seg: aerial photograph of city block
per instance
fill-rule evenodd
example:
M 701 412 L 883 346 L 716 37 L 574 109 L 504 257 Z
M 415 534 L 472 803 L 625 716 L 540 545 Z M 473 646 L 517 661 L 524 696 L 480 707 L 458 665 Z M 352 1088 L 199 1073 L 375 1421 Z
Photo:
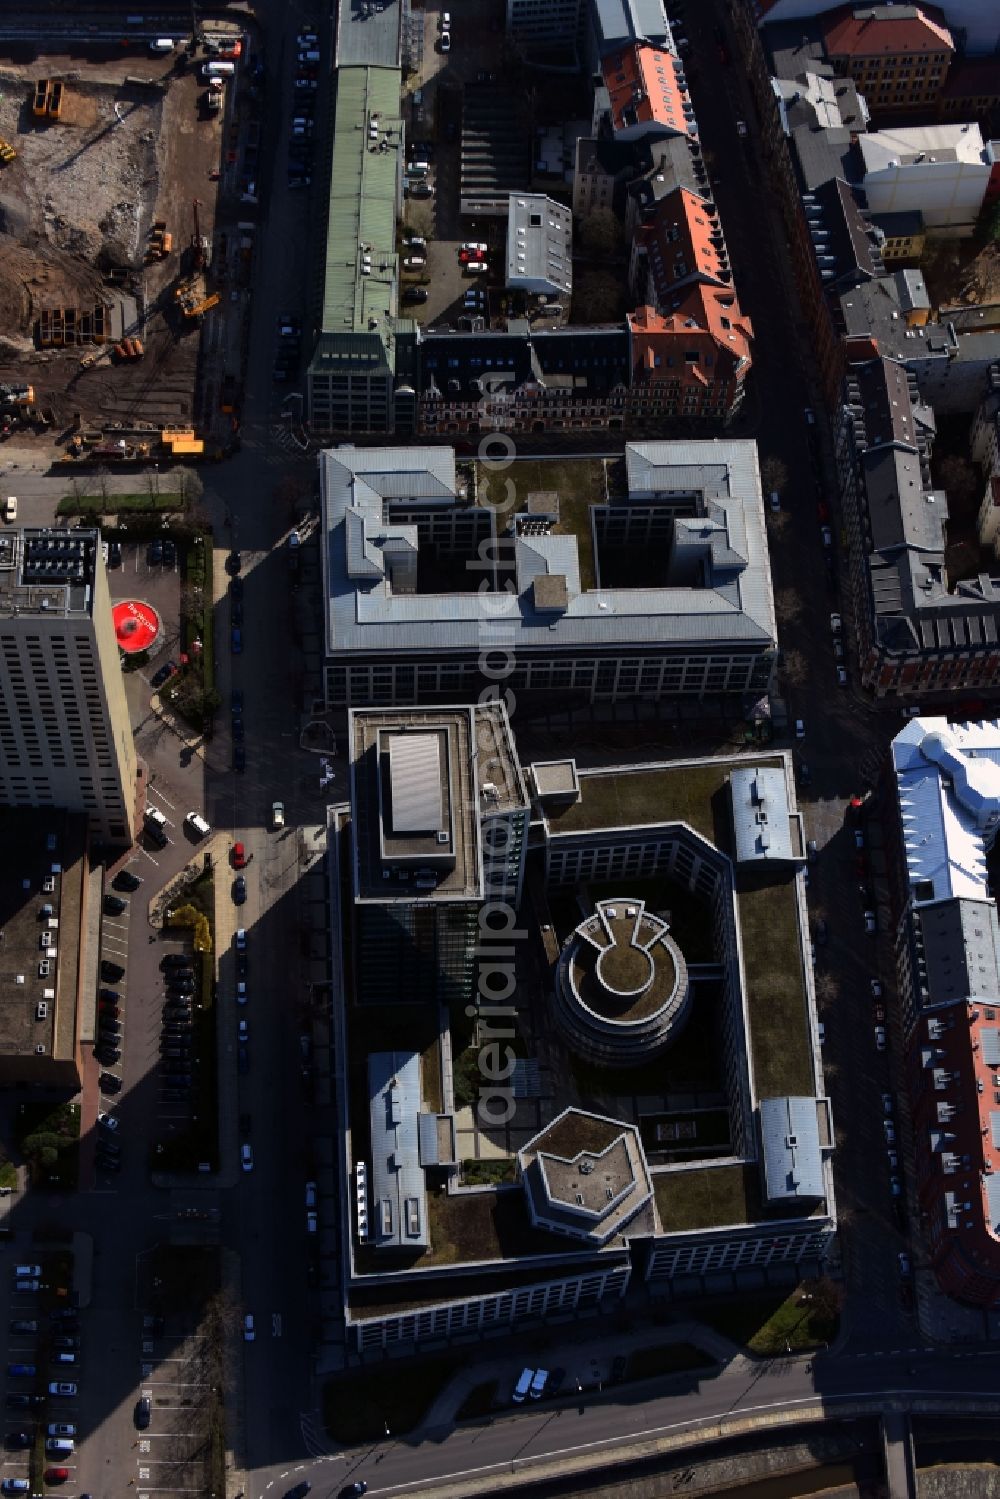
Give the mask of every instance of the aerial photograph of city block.
M 2 0 L 0 7 L 0 1209 L 3 1443 L 0 1494 L 44 1499 L 666 1499 L 983 1499 L 1000 1494 L 1000 6 L 991 0 Z

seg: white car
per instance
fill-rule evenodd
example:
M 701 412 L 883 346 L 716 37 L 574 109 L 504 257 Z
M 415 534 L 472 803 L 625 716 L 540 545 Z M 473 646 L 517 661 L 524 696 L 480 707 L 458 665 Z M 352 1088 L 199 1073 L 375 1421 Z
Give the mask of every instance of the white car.
M 246 1314 L 244 1320 L 244 1327 L 243 1334 L 245 1342 L 255 1342 L 255 1329 L 254 1318 L 252 1314 Z
M 887 1049 L 887 1040 L 885 1026 L 875 1026 L 875 1042 L 878 1051 L 883 1052 Z
M 241 1147 L 241 1167 L 244 1172 L 249 1172 L 253 1170 L 254 1164 L 252 1146 L 245 1142 Z
M 834 635 L 839 635 L 842 630 L 842 617 L 837 613 L 831 613 L 830 618 L 830 626 L 831 630 Z
M 460 252 L 463 251 L 472 254 L 479 253 L 484 254 L 488 254 L 488 245 L 483 242 L 463 242 L 460 247 Z
M 879 979 L 872 977 L 870 981 L 871 994 L 874 999 L 880 999 L 883 994 L 883 988 Z
M 825 1044 L 826 1037 L 825 1030 L 825 1024 L 822 1022 L 817 1022 L 817 1028 L 818 1040 L 821 1047 Z
M 248 1024 L 247 1020 L 244 1018 L 238 1021 L 238 1041 L 241 1043 L 247 1043 L 249 1039 Z
M 426 267 L 426 258 L 422 256 L 409 256 L 404 258 L 403 263 L 404 270 L 411 271 L 421 270 Z
M 75 1397 L 78 1392 L 78 1387 L 76 1383 L 70 1382 L 52 1382 L 48 1384 L 48 1392 L 50 1396 L 69 1398 Z
M 272 829 L 277 830 L 285 827 L 285 811 L 283 803 L 279 801 L 272 802 Z
M 837 676 L 838 686 L 843 687 L 848 687 L 848 675 L 846 669 L 842 666 L 837 666 Z
M 448 53 L 451 49 L 451 40 L 450 33 L 446 31 L 442 31 L 439 41 L 440 49 L 441 53 Z
M 737 133 L 739 137 L 744 138 L 748 136 L 748 129 L 745 121 L 739 118 L 736 122 Z
M 466 275 L 474 275 L 485 274 L 488 270 L 488 265 L 482 261 L 468 261 L 463 268 Z
M 71 1423 L 50 1423 L 47 1427 L 47 1435 L 50 1437 L 75 1438 L 77 1431 L 76 1425 Z
M 796 719 L 795 724 L 795 736 L 797 740 L 803 740 L 805 736 L 805 730 L 804 721 L 801 719 Z
M 877 931 L 877 923 L 875 913 L 869 909 L 864 912 L 864 920 L 865 930 L 868 935 L 874 935 Z
M 439 18 L 439 28 L 445 31 L 449 30 L 451 25 L 451 16 L 449 11 L 445 10 L 441 14 Z
M 893 1146 L 896 1142 L 895 1126 L 893 1121 L 889 1119 L 883 1119 L 883 1127 L 884 1135 L 887 1146 Z
M 833 540 L 832 531 L 830 527 L 825 525 L 821 527 L 821 538 L 823 546 L 828 549 L 832 548 Z
M 241 1006 L 248 1004 L 248 995 L 247 984 L 242 981 L 238 981 L 236 987 L 236 1003 Z
M 313 1234 L 318 1232 L 318 1217 L 315 1211 L 309 1210 L 306 1215 L 307 1221 L 307 1233 Z
M 246 929 L 240 927 L 235 934 L 235 946 L 238 951 L 245 951 L 247 947 L 247 938 Z

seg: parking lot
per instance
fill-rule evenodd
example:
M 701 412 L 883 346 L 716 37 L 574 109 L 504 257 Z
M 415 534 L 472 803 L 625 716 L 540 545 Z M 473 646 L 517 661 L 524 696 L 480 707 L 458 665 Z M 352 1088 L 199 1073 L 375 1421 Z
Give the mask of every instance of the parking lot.
M 78 1492 L 76 1443 L 79 1413 L 79 1391 L 84 1357 L 80 1318 L 71 1304 L 71 1256 L 33 1250 L 25 1260 L 19 1257 L 9 1259 L 9 1274 L 3 1289 L 8 1330 L 4 1376 L 4 1443 L 2 1488 L 5 1493 L 29 1492 L 40 1487 L 41 1481 L 59 1485 L 60 1492 L 73 1496 Z

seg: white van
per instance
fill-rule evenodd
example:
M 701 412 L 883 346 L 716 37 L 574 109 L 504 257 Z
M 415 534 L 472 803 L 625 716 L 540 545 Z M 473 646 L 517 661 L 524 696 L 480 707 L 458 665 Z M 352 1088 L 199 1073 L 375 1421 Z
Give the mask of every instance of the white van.
M 209 835 L 211 831 L 211 827 L 201 815 L 193 811 L 188 813 L 185 819 L 185 823 L 199 838 L 203 838 Z
M 155 55 L 164 55 L 172 53 L 175 47 L 175 43 L 173 39 L 169 38 L 157 38 L 149 42 L 149 52 Z
M 236 64 L 231 61 L 211 61 L 202 65 L 201 72 L 201 77 L 205 81 L 215 78 L 235 76 Z
M 530 1397 L 533 1401 L 539 1399 L 543 1395 L 549 1375 L 548 1371 L 543 1368 L 539 1368 L 535 1373 L 530 1386 Z
M 45 1443 L 45 1449 L 47 1454 L 59 1456 L 68 1456 L 74 1453 L 74 1441 L 70 1439 L 60 1438 L 48 1438 Z
M 4 503 L 4 509 L 3 513 L 5 521 L 12 522 L 17 518 L 18 502 L 16 496 L 7 496 Z
M 522 1372 L 513 1391 L 512 1397 L 513 1403 L 523 1403 L 526 1399 L 534 1378 L 535 1371 L 531 1368 L 525 1367 Z

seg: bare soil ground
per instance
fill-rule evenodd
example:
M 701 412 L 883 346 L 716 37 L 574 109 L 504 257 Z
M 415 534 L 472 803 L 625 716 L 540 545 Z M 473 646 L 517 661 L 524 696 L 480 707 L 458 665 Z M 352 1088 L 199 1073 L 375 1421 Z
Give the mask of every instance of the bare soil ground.
M 971 240 L 932 242 L 921 264 L 933 306 L 986 305 L 1000 302 L 1000 244 L 995 241 L 979 247 Z
M 182 324 L 175 310 L 173 286 L 188 273 L 193 220 L 192 199 L 198 199 L 202 233 L 213 234 L 217 187 L 210 177 L 220 163 L 221 116 L 205 117 L 199 109 L 200 88 L 194 69 L 178 54 L 167 61 L 124 55 L 107 60 L 44 57 L 27 69 L 0 63 L 0 135 L 18 151 L 16 161 L 0 168 L 0 381 L 28 380 L 34 387 L 36 407 L 52 410 L 56 424 L 44 442 L 68 428 L 78 413 L 83 426 L 182 424 L 194 420 L 200 328 Z M 77 307 L 89 312 L 98 302 L 110 306 L 113 335 L 139 334 L 147 351 L 143 360 L 113 366 L 107 349 L 94 368 L 81 367 L 81 357 L 99 352 L 95 346 L 45 350 L 37 348 L 37 322 L 42 309 Z M 33 87 L 40 76 L 64 81 L 64 103 L 60 119 L 42 122 L 32 114 Z M 174 236 L 174 251 L 163 263 L 143 264 L 151 224 L 162 218 Z M 165 92 L 124 81 L 136 75 L 162 79 Z

